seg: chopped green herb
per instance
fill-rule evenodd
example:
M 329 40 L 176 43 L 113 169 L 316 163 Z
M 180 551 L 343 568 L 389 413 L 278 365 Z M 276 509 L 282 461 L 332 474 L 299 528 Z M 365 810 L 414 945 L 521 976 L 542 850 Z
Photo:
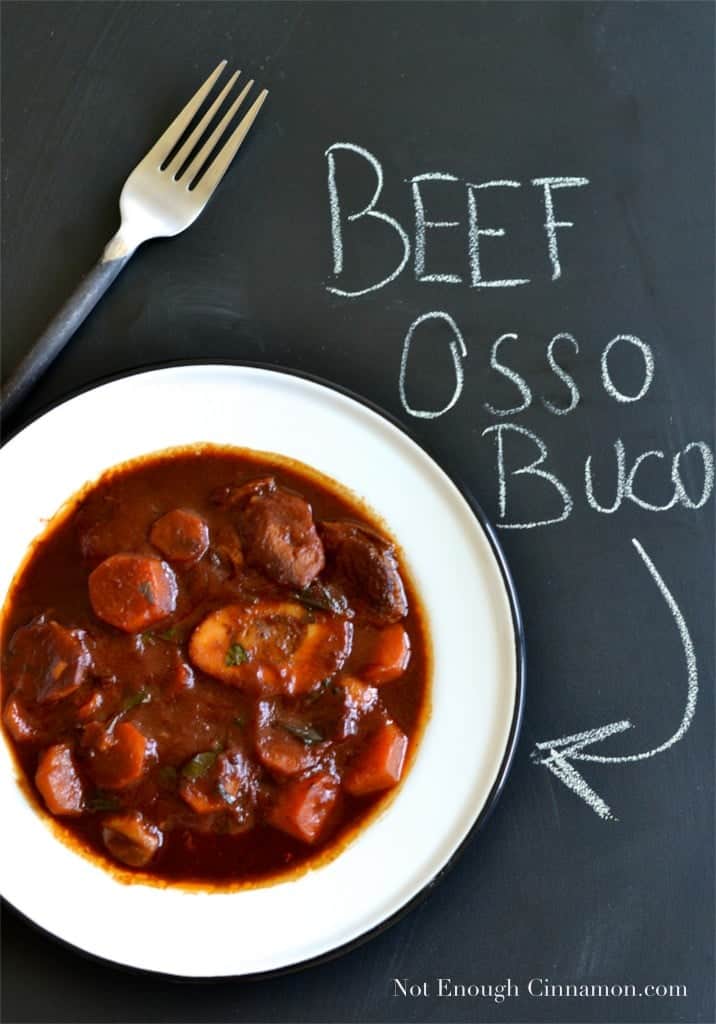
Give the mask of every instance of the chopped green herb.
M 293 736 L 302 741 L 305 745 L 310 746 L 324 741 L 324 735 L 318 730 L 312 726 L 300 723 L 285 721 L 277 721 L 278 725 Z
M 154 605 L 155 601 L 153 590 L 151 584 L 146 579 L 139 584 L 138 590 L 150 605 Z
M 242 729 L 245 724 L 245 718 L 242 716 L 235 716 L 233 720 L 234 724 Z
M 122 712 L 127 711 L 141 704 L 148 703 L 151 699 L 151 693 L 146 689 L 144 688 L 126 697 L 122 705 Z
M 94 811 L 108 811 L 117 810 L 120 806 L 120 802 L 118 797 L 114 795 L 98 792 L 89 800 L 87 805 L 89 810 Z
M 307 707 L 313 704 L 328 690 L 331 680 L 329 676 L 320 681 L 313 690 L 306 695 L 304 699 L 304 703 Z
M 156 634 L 151 631 L 147 631 L 140 634 L 140 637 L 143 643 L 146 644 L 153 645 L 157 643 L 158 638 Z
M 181 775 L 185 778 L 192 780 L 196 779 L 204 775 L 215 763 L 217 756 L 217 752 L 212 750 L 199 753 L 195 755 L 187 762 L 183 766 L 181 770 Z
M 125 698 L 120 708 L 105 725 L 105 733 L 112 733 L 117 724 L 127 711 L 141 704 L 151 701 L 151 693 L 146 689 L 142 689 Z
M 338 614 L 345 614 L 347 607 L 347 602 L 336 597 L 322 584 L 315 584 L 301 591 L 293 593 L 294 598 L 300 603 L 309 609 L 328 611 Z
M 232 643 L 227 650 L 225 657 L 225 665 L 228 667 L 233 667 L 248 662 L 248 655 L 244 647 L 238 643 Z
M 173 626 L 168 629 L 160 633 L 159 636 L 166 641 L 177 643 L 181 641 L 181 636 L 179 628 L 177 626 Z

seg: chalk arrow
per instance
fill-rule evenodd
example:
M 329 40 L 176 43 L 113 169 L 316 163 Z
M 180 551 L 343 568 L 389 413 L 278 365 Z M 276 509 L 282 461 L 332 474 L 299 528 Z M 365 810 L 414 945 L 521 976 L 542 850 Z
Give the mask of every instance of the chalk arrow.
M 604 820 L 615 820 L 615 816 L 609 806 L 591 787 L 573 765 L 573 760 L 606 764 L 627 763 L 644 760 L 663 752 L 683 738 L 689 727 L 694 716 L 698 694 L 698 672 L 692 641 L 684 618 L 676 602 L 653 563 L 637 539 L 632 537 L 632 543 L 657 586 L 675 622 L 683 650 L 687 677 L 687 697 L 682 719 L 676 731 L 666 740 L 658 746 L 636 754 L 607 756 L 586 752 L 585 748 L 590 747 L 608 737 L 632 729 L 632 723 L 627 720 L 617 721 L 601 727 L 537 744 L 531 756 L 535 762 L 548 768 L 553 775 L 579 796 Z

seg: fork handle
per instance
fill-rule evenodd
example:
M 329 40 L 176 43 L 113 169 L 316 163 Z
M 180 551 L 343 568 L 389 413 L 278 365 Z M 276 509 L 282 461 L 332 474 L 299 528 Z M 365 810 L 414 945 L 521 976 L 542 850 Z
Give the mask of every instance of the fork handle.
M 9 415 L 34 386 L 55 359 L 107 290 L 134 253 L 116 235 L 105 249 L 101 259 L 80 283 L 73 294 L 64 304 L 3 386 L 1 403 L 3 416 Z

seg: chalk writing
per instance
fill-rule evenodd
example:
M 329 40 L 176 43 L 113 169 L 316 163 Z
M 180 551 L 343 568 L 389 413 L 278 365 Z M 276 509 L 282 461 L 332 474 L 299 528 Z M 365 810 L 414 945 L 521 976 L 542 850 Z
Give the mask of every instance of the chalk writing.
M 482 189 L 499 187 L 520 188 L 520 182 L 502 179 L 478 184 L 467 183 L 468 213 L 468 252 L 471 271 L 471 287 L 493 288 L 510 287 L 528 284 L 530 279 L 524 278 L 517 278 L 497 280 L 483 280 L 480 261 L 480 249 L 479 240 L 480 236 L 495 237 L 505 237 L 505 230 L 501 228 L 479 228 L 477 208 L 474 192 Z
M 399 276 L 407 263 L 410 255 L 410 241 L 400 223 L 388 214 L 375 208 L 383 188 L 383 171 L 380 163 L 368 150 L 351 143 L 335 143 L 325 151 L 328 162 L 328 184 L 333 250 L 333 261 L 334 275 L 342 273 L 344 256 L 341 216 L 341 206 L 336 182 L 335 151 L 345 150 L 354 152 L 369 162 L 375 171 L 377 181 L 374 193 L 367 205 L 358 211 L 347 215 L 347 222 L 353 222 L 364 217 L 376 218 L 392 227 L 400 239 L 403 247 L 403 252 L 397 267 L 388 275 L 378 282 L 356 291 L 346 291 L 334 286 L 328 286 L 328 290 L 338 295 L 346 297 L 357 297 L 379 289 Z
M 701 441 L 691 442 L 675 455 L 672 464 L 672 472 L 671 477 L 675 487 L 675 495 L 677 499 L 685 508 L 698 509 L 705 505 L 714 489 L 714 456 L 708 445 Z M 685 489 L 681 476 L 680 464 L 682 456 L 693 450 L 698 450 L 701 456 L 703 469 L 703 478 L 702 493 L 697 501 L 692 501 Z
M 564 522 L 576 507 L 568 486 L 547 463 L 549 453 L 547 445 L 536 432 L 512 422 L 490 425 L 481 432 L 483 436 L 494 435 L 497 449 L 498 507 L 497 527 L 501 529 L 531 529 Z M 464 377 L 462 362 L 469 352 L 456 321 L 446 311 L 434 311 L 416 319 L 406 335 L 401 359 L 399 387 L 401 401 L 407 413 L 418 418 L 436 419 L 454 407 L 463 393 Z M 652 501 L 639 487 L 640 469 L 649 460 L 664 461 L 667 457 L 664 451 L 656 447 L 634 455 L 629 464 L 624 442 L 618 437 L 613 443 L 616 465 L 616 476 L 612 504 L 602 504 L 596 495 L 592 453 L 586 456 L 583 473 L 586 507 L 603 514 L 615 514 L 626 500 L 648 512 L 665 512 L 677 506 L 692 510 L 702 508 L 714 491 L 714 455 L 708 444 L 700 440 L 691 441 L 681 450 L 671 456 L 671 467 L 667 474 L 672 489 L 667 501 Z M 455 384 L 451 399 L 441 408 L 430 410 L 412 408 L 406 396 L 406 377 L 411 343 L 416 327 L 428 320 L 442 319 L 449 325 L 453 336 L 449 344 L 455 372 Z M 619 334 L 606 343 L 601 354 L 601 382 L 606 394 L 621 402 L 634 403 L 643 399 L 649 390 L 655 373 L 655 362 L 650 346 L 634 335 Z M 521 516 L 514 522 L 507 520 L 508 480 L 520 476 L 538 477 L 550 483 L 562 498 L 560 514 Z M 490 415 L 501 418 L 519 416 L 533 405 L 533 389 L 524 377 L 507 364 L 501 352 L 506 343 L 516 344 L 520 340 L 516 332 L 507 332 L 497 338 L 490 348 L 489 368 L 513 384 L 519 395 L 519 402 L 507 407 L 500 407 L 484 400 L 483 407 Z M 634 345 L 642 355 L 644 363 L 643 379 L 636 394 L 627 396 L 614 385 L 608 369 L 609 354 L 619 341 Z M 552 337 L 546 348 L 546 359 L 551 371 L 567 388 L 569 399 L 566 405 L 560 406 L 541 395 L 542 406 L 551 414 L 563 417 L 575 412 L 580 400 L 580 392 L 573 376 L 556 361 L 555 350 L 559 343 L 571 346 L 577 356 L 580 350 L 577 340 L 570 332 L 559 332 Z M 539 453 L 536 460 L 509 470 L 505 438 L 518 433 L 527 438 Z M 691 452 L 698 453 L 701 465 L 700 492 L 691 496 L 684 483 L 682 475 L 682 460 Z M 525 506 L 525 488 L 521 489 L 520 505 Z M 546 494 L 543 486 L 536 494 Z
M 349 142 L 335 142 L 326 149 L 327 176 L 334 277 L 339 279 L 345 270 L 345 227 L 366 218 L 376 219 L 388 225 L 399 239 L 402 250 L 399 260 L 391 272 L 380 279 L 351 290 L 340 287 L 335 283 L 326 284 L 327 290 L 335 295 L 354 299 L 384 287 L 400 277 L 411 255 L 411 243 L 408 233 L 396 217 L 377 207 L 384 185 L 384 172 L 380 160 L 365 147 Z M 467 214 L 466 246 L 470 275 L 469 286 L 473 288 L 508 288 L 530 284 L 531 279 L 525 276 L 486 280 L 482 269 L 481 238 L 502 238 L 507 234 L 503 227 L 481 226 L 476 193 L 498 188 L 507 188 L 516 192 L 522 192 L 522 182 L 508 178 L 477 182 L 462 180 L 447 170 L 422 173 L 403 180 L 410 184 L 415 226 L 414 267 L 417 282 L 432 284 L 464 284 L 462 275 L 453 272 L 427 273 L 427 230 L 460 228 L 460 221 L 435 221 L 427 218 L 421 184 L 429 181 L 442 182 L 464 189 Z M 560 280 L 562 273 L 558 242 L 558 229 L 573 228 L 575 222 L 556 219 L 553 192 L 560 189 L 581 188 L 589 184 L 588 178 L 573 176 L 534 177 L 530 184 L 542 190 L 544 213 L 543 226 L 552 281 Z M 353 154 L 369 164 L 376 179 L 375 189 L 369 201 L 352 212 L 346 213 L 347 206 L 339 189 L 336 157 L 341 151 Z
M 496 436 L 499 491 L 499 526 L 504 529 L 529 529 L 561 522 L 568 518 L 573 508 L 573 502 L 568 490 L 554 474 L 539 468 L 548 457 L 547 447 L 539 437 L 527 428 L 511 423 L 500 423 L 487 427 L 483 432 L 483 436 L 494 432 Z M 557 516 L 536 521 L 520 522 L 504 522 L 507 512 L 507 490 L 503 435 L 512 431 L 530 439 L 538 449 L 539 455 L 534 461 L 511 471 L 511 476 L 529 475 L 538 477 L 550 483 L 560 496 L 562 503 L 561 511 Z
M 577 407 L 580 397 L 579 391 L 571 375 L 558 364 L 554 356 L 554 348 L 557 342 L 563 340 L 569 342 L 573 347 L 576 353 L 579 353 L 579 344 L 571 334 L 564 332 L 560 332 L 553 337 L 549 343 L 547 350 L 547 358 L 550 366 L 555 374 L 568 388 L 570 395 L 569 405 L 563 408 L 558 407 L 549 400 L 542 397 L 543 404 L 549 411 L 556 415 L 567 415 Z
M 626 403 L 638 401 L 645 396 L 651 385 L 654 374 L 654 359 L 650 347 L 634 335 L 622 334 L 612 339 L 606 346 L 602 353 L 601 360 L 601 367 L 602 381 L 605 391 L 618 402 Z M 642 354 L 644 361 L 644 378 L 640 390 L 634 395 L 627 395 L 617 389 L 613 382 L 609 371 L 608 362 L 609 354 L 614 346 L 621 341 L 628 342 L 638 348 Z
M 623 441 L 619 438 L 613 443 L 617 462 L 617 480 L 614 501 L 611 506 L 600 505 L 594 495 L 591 466 L 593 461 L 590 453 L 585 462 L 585 492 L 588 504 L 596 511 L 606 514 L 612 514 L 620 508 L 624 497 L 626 480 L 625 453 Z
M 461 334 L 454 320 L 447 314 L 443 312 L 429 312 L 420 317 L 412 324 L 408 333 L 405 338 L 401 358 L 399 381 L 399 389 L 401 401 L 405 409 L 409 414 L 418 418 L 432 419 L 441 416 L 456 404 L 462 391 L 464 382 L 464 374 L 461 359 L 467 356 L 467 350 Z M 452 397 L 444 407 L 438 410 L 417 410 L 409 405 L 406 392 L 406 378 L 411 345 L 415 331 L 419 325 L 432 320 L 442 320 L 448 324 L 453 334 L 448 344 L 453 363 L 455 376 L 455 386 Z
M 579 796 L 604 820 L 615 818 L 612 811 L 587 783 L 571 762 L 578 761 L 605 764 L 622 764 L 642 761 L 664 752 L 681 740 L 688 730 L 694 717 L 698 695 L 698 668 L 692 640 L 684 617 L 675 599 L 649 556 L 636 538 L 632 538 L 632 543 L 655 583 L 670 612 L 677 629 L 683 652 L 687 679 L 686 701 L 681 720 L 675 731 L 660 744 L 638 753 L 621 755 L 602 755 L 585 752 L 585 748 L 593 746 L 607 737 L 633 728 L 631 721 L 620 721 L 595 729 L 554 740 L 537 743 L 532 755 L 533 759 L 546 767 L 569 788 Z
M 450 181 L 454 182 L 458 180 L 454 175 L 438 172 L 417 175 L 411 179 L 415 214 L 415 246 L 414 255 L 415 275 L 417 280 L 425 282 L 460 283 L 463 279 L 455 274 L 438 273 L 426 274 L 425 270 L 426 252 L 426 229 L 449 228 L 460 226 L 458 221 L 436 221 L 426 220 L 424 204 L 419 185 L 424 181 Z
M 610 514 L 618 510 L 625 498 L 646 511 L 667 511 L 679 504 L 688 509 L 698 509 L 703 507 L 713 492 L 714 484 L 714 456 L 708 445 L 703 441 L 690 442 L 673 456 L 671 464 L 670 481 L 673 485 L 672 496 L 668 502 L 661 504 L 651 502 L 636 492 L 637 473 L 643 462 L 650 458 L 661 460 L 665 459 L 665 453 L 659 449 L 650 450 L 637 455 L 627 475 L 625 447 L 622 439 L 617 439 L 614 445 L 617 463 L 617 476 L 614 503 L 609 507 L 601 506 L 594 496 L 594 488 L 592 476 L 592 455 L 586 458 L 584 476 L 587 502 L 595 510 L 603 513 Z M 691 498 L 685 488 L 681 475 L 681 458 L 691 451 L 698 451 L 701 458 L 703 478 L 700 495 L 696 501 Z
M 532 185 L 543 187 L 545 210 L 545 228 L 547 236 L 549 257 L 552 265 L 552 281 L 560 279 L 562 273 L 558 250 L 557 235 L 557 228 L 574 227 L 573 221 L 556 221 L 554 213 L 554 202 L 552 194 L 552 189 L 583 187 L 589 184 L 589 179 L 582 177 L 544 177 L 532 179 Z
M 527 409 L 532 401 L 532 393 L 524 378 L 500 362 L 497 357 L 500 345 L 507 340 L 518 341 L 518 334 L 508 333 L 499 337 L 492 346 L 490 357 L 490 366 L 512 382 L 518 389 L 522 397 L 522 401 L 519 405 L 504 409 L 498 409 L 485 401 L 484 406 L 491 414 L 499 416 L 515 415 Z
M 624 403 L 633 403 L 639 401 L 647 394 L 654 377 L 654 359 L 650 346 L 634 335 L 618 335 L 607 343 L 601 354 L 601 381 L 606 393 L 617 401 Z M 618 341 L 627 341 L 638 348 L 644 359 L 644 376 L 638 392 L 633 395 L 626 395 L 614 385 L 608 367 L 608 355 Z M 498 351 L 504 342 L 510 340 L 517 342 L 520 338 L 516 332 L 505 332 L 496 339 L 490 350 L 490 368 L 502 375 L 518 388 L 522 400 L 520 404 L 506 409 L 497 408 L 488 402 L 483 402 L 484 406 L 491 414 L 500 416 L 515 415 L 527 410 L 533 402 L 532 390 L 525 379 L 498 357 Z M 547 345 L 546 360 L 551 370 L 560 381 L 566 385 L 569 393 L 569 403 L 561 408 L 543 396 L 541 400 L 545 408 L 555 415 L 567 415 L 574 411 L 579 403 L 580 393 L 573 376 L 558 363 L 555 356 L 555 348 L 558 342 L 570 343 L 576 355 L 581 351 L 577 340 L 571 333 L 562 331 L 555 334 Z M 449 317 L 449 313 L 443 312 L 444 317 Z

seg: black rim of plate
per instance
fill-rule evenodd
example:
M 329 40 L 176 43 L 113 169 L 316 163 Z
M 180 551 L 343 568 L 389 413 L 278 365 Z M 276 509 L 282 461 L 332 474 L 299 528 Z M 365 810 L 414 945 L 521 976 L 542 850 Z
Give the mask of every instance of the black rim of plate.
M 250 368 L 293 377 L 308 381 L 340 394 L 367 408 L 394 426 L 428 456 L 456 487 L 482 528 L 498 566 L 510 607 L 516 667 L 516 689 L 512 720 L 505 749 L 493 786 L 469 830 L 442 867 L 418 892 L 392 914 L 358 936 L 321 954 L 277 968 L 257 972 L 233 975 L 199 976 L 178 975 L 125 964 L 99 956 L 72 944 L 39 925 L 8 901 L 14 912 L 38 931 L 94 962 L 111 965 L 133 973 L 162 977 L 179 982 L 194 983 L 236 980 L 248 981 L 266 979 L 292 973 L 328 962 L 352 951 L 388 929 L 421 903 L 447 874 L 467 846 L 484 826 L 500 798 L 513 763 L 523 717 L 525 700 L 526 648 L 522 618 L 513 579 L 495 530 L 472 492 L 460 478 L 444 469 L 426 445 L 422 442 L 396 417 L 372 401 L 344 386 L 339 385 L 313 373 L 261 362 L 207 358 L 188 360 L 165 360 L 112 374 L 74 390 L 61 398 L 46 405 L 3 440 L 3 446 L 28 426 L 66 402 L 87 392 L 119 380 L 160 370 L 187 367 Z

